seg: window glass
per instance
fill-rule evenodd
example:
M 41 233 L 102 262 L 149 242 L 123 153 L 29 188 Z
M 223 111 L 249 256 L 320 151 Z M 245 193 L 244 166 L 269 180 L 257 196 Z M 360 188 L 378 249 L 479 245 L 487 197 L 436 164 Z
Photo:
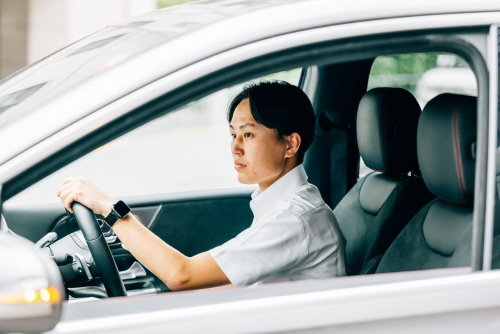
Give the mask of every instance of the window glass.
M 444 93 L 450 93 L 477 96 L 477 85 L 474 73 L 463 59 L 457 55 L 446 53 L 416 53 L 412 54 L 407 54 L 384 56 L 377 57 L 374 62 L 370 72 L 367 91 L 377 87 L 396 87 L 405 89 L 413 94 L 423 110 L 426 103 L 437 95 Z M 360 157 L 360 162 L 359 177 L 364 176 L 371 171 Z
M 231 139 L 226 118 L 226 109 L 231 98 L 241 91 L 246 82 L 219 91 L 162 116 L 97 149 L 49 176 L 7 201 L 7 205 L 57 203 L 56 191 L 59 184 L 66 176 L 85 176 L 111 196 L 120 197 L 137 196 L 242 186 L 237 180 L 230 149 Z M 301 69 L 295 69 L 266 76 L 251 81 L 278 79 L 298 86 Z
M 91 77 L 96 76 L 121 63 L 167 40 L 160 35 L 139 31 L 129 28 L 111 27 L 73 44 L 38 62 L 0 81 L 0 128 L 7 126 L 30 113 L 36 111 L 36 106 L 59 95 Z
M 208 1 L 175 6 L 139 16 L 121 24 L 108 27 L 72 44 L 37 62 L 5 78 L 0 81 L 0 128 L 7 126 L 22 117 L 35 112 L 42 103 L 52 99 L 71 89 L 91 77 L 98 76 L 108 70 L 152 48 L 221 20 L 246 12 L 265 7 L 276 5 L 276 3 L 258 1 L 222 2 L 218 4 Z M 160 6 L 166 5 L 164 1 Z M 40 89 L 34 90 L 35 86 Z

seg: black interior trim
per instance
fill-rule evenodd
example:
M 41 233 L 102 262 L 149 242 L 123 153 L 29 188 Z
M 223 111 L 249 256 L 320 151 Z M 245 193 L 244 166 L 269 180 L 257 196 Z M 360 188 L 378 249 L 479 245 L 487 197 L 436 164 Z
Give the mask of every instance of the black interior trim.
M 165 113 L 220 89 L 242 81 L 272 72 L 311 65 L 340 63 L 373 58 L 379 55 L 439 51 L 455 53 L 466 60 L 475 74 L 478 82 L 478 131 L 474 213 L 473 252 L 472 266 L 474 270 L 481 270 L 482 265 L 486 188 L 488 101 L 488 71 L 482 55 L 472 44 L 456 36 L 461 33 L 487 33 L 488 27 L 447 29 L 401 33 L 345 39 L 303 46 L 269 54 L 225 68 L 190 83 L 164 95 L 103 126 L 6 182 L 2 190 L 2 200 L 6 200 L 48 175 L 91 151 Z
M 297 86 L 302 89 L 304 85 L 307 73 L 307 67 L 303 67 L 301 71 L 301 73 L 298 84 Z

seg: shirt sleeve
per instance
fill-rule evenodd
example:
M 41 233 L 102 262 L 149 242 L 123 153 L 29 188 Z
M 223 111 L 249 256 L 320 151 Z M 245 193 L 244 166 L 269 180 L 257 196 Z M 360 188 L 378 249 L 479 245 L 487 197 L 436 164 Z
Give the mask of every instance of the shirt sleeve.
M 242 286 L 254 284 L 272 275 L 296 266 L 301 263 L 307 254 L 304 228 L 300 219 L 289 212 L 283 211 L 268 219 L 263 222 L 258 221 L 235 237 L 222 245 L 211 250 L 209 252 L 234 286 Z

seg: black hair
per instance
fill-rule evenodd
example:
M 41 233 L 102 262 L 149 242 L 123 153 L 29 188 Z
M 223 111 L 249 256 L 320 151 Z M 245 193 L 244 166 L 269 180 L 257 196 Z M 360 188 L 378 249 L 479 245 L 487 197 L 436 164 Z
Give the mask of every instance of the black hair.
M 295 132 L 299 134 L 301 138 L 301 143 L 297 154 L 298 164 L 302 163 L 305 153 L 310 146 L 314 138 L 315 128 L 315 117 L 312 105 L 306 94 L 299 88 L 284 81 L 262 81 L 258 83 L 251 83 L 245 86 L 241 92 L 230 102 L 227 114 L 227 119 L 230 123 L 235 110 L 238 104 L 244 99 L 248 98 L 250 106 L 251 113 L 256 122 L 268 128 L 276 130 L 279 139 Z

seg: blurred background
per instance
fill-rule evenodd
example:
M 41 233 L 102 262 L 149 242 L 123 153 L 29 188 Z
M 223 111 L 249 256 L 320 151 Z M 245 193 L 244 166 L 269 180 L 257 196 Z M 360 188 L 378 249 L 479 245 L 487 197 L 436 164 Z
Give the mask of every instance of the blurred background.
M 103 28 L 129 18 L 158 9 L 189 2 L 194 0 L 47 0 L 0 0 L 0 79 L 5 77 L 26 66 L 78 40 Z

